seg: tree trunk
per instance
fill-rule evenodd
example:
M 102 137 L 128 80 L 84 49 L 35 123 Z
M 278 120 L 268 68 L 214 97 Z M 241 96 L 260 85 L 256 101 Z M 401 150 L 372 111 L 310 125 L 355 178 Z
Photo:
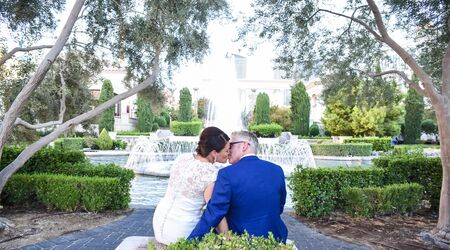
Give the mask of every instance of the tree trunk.
M 439 214 L 439 218 L 435 234 L 441 238 L 448 240 L 450 240 L 450 192 L 449 194 L 450 186 L 450 106 L 444 104 L 447 102 L 443 101 L 444 105 L 442 105 L 435 107 L 438 124 L 440 140 L 440 147 L 442 166 L 443 171 L 442 174 L 442 185 L 440 199 Z

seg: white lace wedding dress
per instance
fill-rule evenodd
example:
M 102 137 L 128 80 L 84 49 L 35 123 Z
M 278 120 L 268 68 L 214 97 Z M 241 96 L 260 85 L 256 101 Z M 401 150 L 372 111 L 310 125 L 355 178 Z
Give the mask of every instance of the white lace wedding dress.
M 219 167 L 210 163 L 200 161 L 195 159 L 192 153 L 184 154 L 177 157 L 171 169 L 170 177 L 167 189 L 164 197 L 157 205 L 153 218 L 153 226 L 155 237 L 157 241 L 167 245 L 175 242 L 181 238 L 187 238 L 200 219 L 202 209 L 205 204 L 204 197 L 204 191 L 208 184 L 215 182 Z

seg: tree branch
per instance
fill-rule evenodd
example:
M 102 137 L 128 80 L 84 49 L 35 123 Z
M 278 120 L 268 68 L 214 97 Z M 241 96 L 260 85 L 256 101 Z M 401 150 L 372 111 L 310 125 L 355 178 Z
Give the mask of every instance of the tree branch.
M 405 73 L 405 72 L 397 70 L 390 70 L 379 73 L 377 73 L 369 72 L 368 75 L 373 78 L 382 76 L 388 74 L 396 74 L 400 76 L 408 85 L 410 88 L 414 88 L 419 94 L 425 97 L 429 97 L 427 94 L 427 93 L 421 86 L 410 79 L 409 79 Z
M 0 66 L 2 65 L 16 53 L 19 52 L 27 52 L 35 50 L 43 49 L 47 48 L 51 48 L 54 46 L 52 45 L 41 45 L 37 46 L 33 46 L 25 48 L 17 47 L 13 49 L 2 57 L 0 59 Z
M 370 27 L 369 25 L 362 21 L 354 17 L 348 16 L 341 13 L 334 12 L 326 9 L 319 9 L 318 11 L 326 12 L 331 14 L 343 17 L 351 20 L 361 25 L 368 31 L 373 35 L 374 35 L 377 40 L 383 41 L 383 38 Z
M 114 97 L 98 106 L 94 109 L 69 120 L 57 127 L 53 132 L 33 143 L 20 153 L 18 157 L 0 172 L 0 194 L 3 189 L 8 179 L 35 153 L 49 143 L 54 140 L 60 135 L 72 127 L 91 118 L 96 116 L 104 111 L 118 102 L 139 92 L 150 86 L 151 84 L 155 82 L 160 70 L 159 63 L 160 50 L 158 48 L 155 56 L 156 56 L 152 69 L 152 75 L 138 85 L 124 93 L 114 96 Z
M 351 26 L 353 22 L 352 18 L 351 20 L 350 18 L 350 21 L 348 25 L 347 29 L 344 30 L 344 32 L 342 32 L 342 34 L 338 37 L 339 41 L 341 37 L 350 30 Z M 351 19 L 352 17 L 353 19 L 355 15 L 358 10 L 364 7 L 368 7 L 366 6 L 360 6 L 356 8 L 355 9 L 352 14 Z
M 38 67 L 35 73 L 28 82 L 22 89 L 13 102 L 8 110 L 5 114 L 3 122 L 0 128 L 0 157 L 3 148 L 10 134 L 12 128 L 22 109 L 27 103 L 30 97 L 35 90 L 41 83 L 52 64 L 56 59 L 65 45 L 70 35 L 81 9 L 85 2 L 85 0 L 77 0 L 73 6 L 72 10 L 59 36 L 54 45 L 47 54 Z
M 441 103 L 441 96 L 437 92 L 433 85 L 431 78 L 420 66 L 408 52 L 404 49 L 388 35 L 379 10 L 378 7 L 373 0 L 367 0 L 369 6 L 373 13 L 375 20 L 377 26 L 382 36 L 381 41 L 388 45 L 392 50 L 398 54 L 401 58 L 413 71 L 421 81 L 427 94 L 426 96 L 430 98 L 433 103 Z

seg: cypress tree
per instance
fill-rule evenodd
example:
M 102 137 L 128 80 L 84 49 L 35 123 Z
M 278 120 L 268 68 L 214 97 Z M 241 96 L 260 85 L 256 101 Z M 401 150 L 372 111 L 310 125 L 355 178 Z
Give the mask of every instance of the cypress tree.
M 270 100 L 268 94 L 264 93 L 259 93 L 256 100 L 255 115 L 256 124 L 269 124 L 271 123 L 270 114 Z
M 180 121 L 184 122 L 188 122 L 192 121 L 192 98 L 189 90 L 186 86 L 184 88 L 180 90 L 179 105 L 179 117 Z
M 294 134 L 297 134 L 307 136 L 309 133 L 309 128 L 310 106 L 310 100 L 309 96 L 306 91 L 304 84 L 300 81 L 291 88 L 291 100 L 290 104 L 292 113 L 291 113 L 293 129 Z
M 154 118 L 151 107 L 151 103 L 143 98 L 139 96 L 138 95 L 137 104 L 137 130 L 141 132 L 151 132 L 153 124 Z
M 108 131 L 113 131 L 114 129 L 114 106 L 110 108 L 109 108 L 102 113 L 100 118 L 99 125 L 99 131 L 103 131 L 101 130 L 105 129 Z M 99 104 L 101 104 L 111 99 L 114 95 L 113 88 L 112 84 L 110 80 L 104 80 L 101 90 L 99 100 Z
M 414 144 L 419 137 L 420 139 L 421 131 L 421 124 L 424 112 L 424 102 L 423 97 L 418 94 L 414 89 L 410 88 L 408 91 L 407 96 L 405 100 L 405 130 L 404 139 L 406 144 Z

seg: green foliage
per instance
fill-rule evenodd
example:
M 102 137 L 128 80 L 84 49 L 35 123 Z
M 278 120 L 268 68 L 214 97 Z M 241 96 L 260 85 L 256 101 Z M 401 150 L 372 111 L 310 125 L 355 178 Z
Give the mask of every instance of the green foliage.
M 283 130 L 282 126 L 279 126 L 281 125 L 274 123 L 270 123 L 272 124 L 254 124 L 249 126 L 249 131 L 254 133 L 259 137 L 276 137 L 280 136 L 280 135 Z
M 100 134 L 96 142 L 100 150 L 108 150 L 112 149 L 113 145 L 113 141 L 109 135 L 108 131 L 105 130 L 107 129 L 103 129 Z
M 435 148 L 439 149 L 441 147 L 437 145 L 421 144 L 407 145 L 409 144 L 402 144 L 400 145 L 395 145 L 394 148 L 393 153 L 394 155 L 417 154 L 423 154 L 423 149 L 426 148 Z
M 131 131 L 118 131 L 117 133 L 118 137 L 119 135 L 122 136 L 149 136 L 150 134 L 150 132 Z
M 200 134 L 200 131 L 203 125 L 201 121 L 185 122 L 173 121 L 171 124 L 170 130 L 174 135 L 181 136 L 196 136 Z
M 384 184 L 383 179 L 384 173 L 384 169 L 374 168 L 348 167 L 342 168 L 304 168 L 297 166 L 293 173 L 288 178 L 289 186 L 293 192 L 292 196 L 295 212 L 300 215 L 310 217 L 316 217 L 330 215 L 336 208 L 343 208 L 342 190 L 348 187 L 358 187 L 381 186 Z
M 209 100 L 207 98 L 203 97 L 201 98 L 199 98 L 197 102 L 197 115 L 199 119 L 205 119 L 208 111 L 207 111 Z
M 291 88 L 291 99 L 290 103 L 292 114 L 291 112 L 291 117 L 293 128 L 293 133 L 300 135 L 305 135 L 305 136 L 309 134 L 310 105 L 310 99 L 306 91 L 305 85 L 300 81 Z
M 434 134 L 438 132 L 437 129 L 437 127 L 434 121 L 430 119 L 425 119 L 427 120 L 422 121 L 421 126 L 421 130 L 423 133 L 430 134 Z
M 327 104 L 323 116 L 322 121 L 327 131 L 334 135 L 351 136 L 353 135 L 352 127 L 350 122 L 351 120 L 352 109 L 346 105 L 340 100 L 336 100 L 335 102 Z
M 156 131 L 160 128 L 158 123 L 153 123 L 152 128 L 152 132 Z
M 157 123 L 159 127 L 167 127 L 168 125 L 165 117 L 160 116 L 155 118 L 155 122 Z
M 138 117 L 137 125 L 136 127 L 138 131 L 143 132 L 148 132 L 152 131 L 152 127 L 154 119 L 154 116 L 152 111 L 150 102 L 146 100 L 145 101 L 142 97 L 138 96 L 137 105 L 137 119 Z
M 124 141 L 119 139 L 115 139 L 117 140 L 113 140 L 113 149 L 126 149 L 127 145 L 127 142 Z
M 54 141 L 54 146 L 56 149 L 63 150 L 82 150 L 85 144 L 84 142 L 84 138 L 58 138 L 58 139 Z
M 407 96 L 405 100 L 405 127 L 404 140 L 406 144 L 414 144 L 419 137 L 420 139 L 421 131 L 421 122 L 423 117 L 424 109 L 424 102 L 423 97 L 418 94 L 414 89 L 410 88 L 408 92 Z
M 50 148 L 45 148 L 36 152 L 18 171 L 18 173 L 28 173 L 40 171 L 40 169 L 44 169 L 49 166 L 54 164 L 65 163 L 87 163 L 88 160 L 82 151 L 78 150 L 61 150 Z M 18 157 L 18 155 L 25 149 L 22 147 L 8 146 L 3 149 L 2 156 L 0 160 L 0 170 L 4 168 L 14 160 Z
M 337 156 L 370 156 L 372 152 L 372 144 L 368 143 L 347 143 L 343 144 L 327 143 L 323 143 L 319 144 L 311 144 L 311 149 L 314 155 Z
M 358 138 L 344 139 L 344 143 L 369 143 L 373 145 L 371 150 L 377 151 L 381 151 L 386 152 L 392 149 L 392 145 L 391 140 L 393 140 L 389 137 L 382 138 L 374 137 L 365 137 L 363 138 Z
M 159 116 L 164 118 L 166 122 L 166 126 L 170 126 L 171 117 L 170 116 L 169 112 L 164 110 L 165 111 L 163 111 L 159 114 L 161 115 Z
M 22 206 L 37 203 L 43 204 L 49 209 L 54 209 L 68 211 L 73 211 L 83 209 L 87 211 L 96 212 L 108 209 L 116 210 L 126 208 L 128 204 L 123 204 L 124 201 L 129 202 L 129 190 L 123 190 L 123 184 L 119 178 L 103 177 L 69 176 L 58 174 L 19 174 L 13 175 L 6 185 L 2 195 L 2 203 L 11 206 Z
M 192 120 L 192 98 L 189 90 L 186 86 L 184 88 L 180 90 L 179 105 L 179 121 L 182 122 L 191 122 Z
M 104 111 L 101 115 L 99 123 L 99 131 L 102 131 L 104 128 L 108 131 L 114 131 L 114 107 L 111 107 Z M 102 86 L 99 99 L 99 104 L 101 104 L 109 100 L 114 97 L 114 93 L 112 84 L 110 80 L 105 80 L 102 85 Z
M 256 125 L 262 124 L 269 124 L 271 123 L 270 114 L 270 103 L 269 96 L 265 93 L 259 93 L 257 96 L 255 110 L 254 114 L 255 120 Z
M 386 115 L 386 111 L 382 108 L 378 108 L 376 107 L 369 110 L 360 109 L 358 106 L 354 106 L 351 116 L 351 125 L 354 135 L 359 136 L 372 136 L 381 135 L 385 134 L 383 128 Z
M 406 183 L 404 184 L 394 184 L 382 187 L 368 187 L 364 188 L 350 187 L 342 190 L 345 211 L 353 215 L 366 217 L 371 216 L 391 214 L 401 214 L 413 212 L 419 208 L 424 192 L 424 188 L 422 185 L 415 183 Z
M 287 107 L 272 106 L 271 108 L 270 106 L 270 118 L 272 122 L 280 125 L 283 127 L 283 131 L 287 131 L 291 130 L 292 126 L 291 115 L 291 109 Z
M 170 244 L 166 249 L 171 250 L 186 249 L 184 250 L 207 249 L 227 250 L 230 249 L 251 249 L 274 250 L 282 250 L 295 249 L 294 243 L 286 245 L 274 238 L 273 234 L 269 231 L 269 235 L 267 238 L 263 237 L 258 237 L 250 236 L 246 231 L 243 235 L 238 235 L 230 231 L 229 237 L 226 237 L 222 234 L 218 235 L 213 232 L 211 232 L 205 235 L 204 235 L 201 241 L 195 239 L 187 241 L 183 238 L 174 243 Z M 147 249 L 157 249 L 151 242 Z
M 320 134 L 320 130 L 318 125 L 315 123 L 313 123 L 309 129 L 309 136 L 314 137 L 319 135 Z
M 373 159 L 374 166 L 378 168 L 384 169 L 386 173 L 385 178 L 387 184 L 402 183 L 417 183 L 425 187 L 425 199 L 429 200 L 433 209 L 437 209 L 439 206 L 439 202 L 442 180 L 442 166 L 440 158 L 430 158 L 417 154 L 408 154 L 406 155 L 397 155 L 396 157 L 388 156 Z

